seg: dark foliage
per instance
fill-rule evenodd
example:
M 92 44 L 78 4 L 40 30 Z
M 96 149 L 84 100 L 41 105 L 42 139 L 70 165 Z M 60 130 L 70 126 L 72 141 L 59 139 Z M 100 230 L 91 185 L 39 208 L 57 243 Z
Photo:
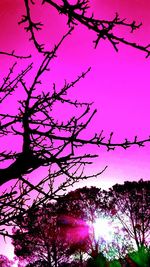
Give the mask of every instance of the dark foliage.
M 112 219 L 116 217 L 120 219 L 124 229 L 120 233 L 120 237 L 124 235 L 124 231 L 130 229 L 135 233 L 133 227 L 133 221 L 137 223 L 137 217 L 138 219 L 138 223 L 143 223 L 141 212 L 141 208 L 145 206 L 145 214 L 149 208 L 147 201 L 149 197 L 149 182 L 141 180 L 138 182 L 126 182 L 122 185 L 115 184 L 108 192 L 94 187 L 88 188 L 84 187 L 68 193 L 66 196 L 60 198 L 57 202 L 52 204 L 50 203 L 40 208 L 30 208 L 27 214 L 18 218 L 18 228 L 14 229 L 13 244 L 15 248 L 15 254 L 21 259 L 28 259 L 32 262 L 39 260 L 41 261 L 45 260 L 50 266 L 61 266 L 61 264 L 71 263 L 72 256 L 78 255 L 79 261 L 76 263 L 81 265 L 85 264 L 84 255 L 90 257 L 87 262 L 88 266 L 98 266 L 100 263 L 104 265 L 108 262 L 104 256 L 104 250 L 101 251 L 101 240 L 96 240 L 94 235 L 91 231 L 91 227 L 87 222 L 94 223 L 97 217 L 111 214 Z M 145 238 L 144 242 L 138 244 L 138 252 L 131 253 L 130 248 L 122 249 L 122 255 L 118 254 L 123 258 L 117 261 L 132 261 L 136 264 L 142 260 L 146 262 L 144 266 L 145 267 L 147 263 L 149 259 L 148 240 L 148 231 L 145 227 Z M 130 199 L 130 205 L 135 207 L 138 206 L 138 209 L 132 209 L 132 215 L 129 211 L 129 197 Z M 139 201 L 139 198 L 134 197 L 135 194 L 140 197 L 144 193 L 143 201 Z M 132 238 L 137 243 L 136 235 L 130 236 L 128 233 L 128 239 Z M 145 217 L 144 222 L 146 226 L 149 222 L 149 218 Z M 117 239 L 112 241 L 114 247 L 118 241 Z M 134 224 L 135 230 L 138 234 L 137 226 Z M 107 199 L 109 205 L 104 204 Z M 115 206 L 116 211 L 114 214 L 114 207 Z M 128 218 L 130 219 L 126 220 L 125 214 Z M 127 246 L 124 242 L 122 246 Z M 146 188 L 146 192 L 144 192 L 144 188 Z
M 149 241 L 150 235 L 150 214 L 149 210 L 150 204 L 150 181 L 145 181 L 141 180 L 138 182 L 125 182 L 123 185 L 115 184 L 110 191 L 110 196 L 113 200 L 113 207 L 111 211 L 112 215 L 116 216 L 119 219 L 128 235 L 135 241 L 138 249 L 143 246 L 147 246 Z

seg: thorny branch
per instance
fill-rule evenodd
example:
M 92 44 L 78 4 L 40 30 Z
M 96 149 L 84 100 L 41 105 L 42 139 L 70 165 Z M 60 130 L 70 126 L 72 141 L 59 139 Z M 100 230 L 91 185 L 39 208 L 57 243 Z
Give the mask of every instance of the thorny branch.
M 0 55 L 4 55 L 13 57 L 17 59 L 26 59 L 31 58 L 31 55 L 24 56 L 20 55 L 17 55 L 14 50 L 12 52 L 0 51 Z
M 75 80 L 70 83 L 65 82 L 63 88 L 58 91 L 54 84 L 51 92 L 45 93 L 35 89 L 41 82 L 40 80 L 43 73 L 48 70 L 48 66 L 52 59 L 56 57 L 56 52 L 61 44 L 67 36 L 74 30 L 71 28 L 66 35 L 63 36 L 59 43 L 55 46 L 53 50 L 45 55 L 36 73 L 30 86 L 26 85 L 25 78 L 26 75 L 33 67 L 32 63 L 15 77 L 11 77 L 17 64 L 15 63 L 10 69 L 8 75 L 5 77 L 1 86 L 1 104 L 15 91 L 19 89 L 24 91 L 26 98 L 19 102 L 20 106 L 16 115 L 7 113 L 1 114 L 0 133 L 1 138 L 11 135 L 21 136 L 23 141 L 21 152 L 9 151 L 4 151 L 0 152 L 0 162 L 9 161 L 13 162 L 8 167 L 0 169 L 0 181 L 1 185 L 10 180 L 18 178 L 16 183 L 9 193 L 4 192 L 0 199 L 0 208 L 1 214 L 0 225 L 13 225 L 19 213 L 25 213 L 28 206 L 26 203 L 31 200 L 31 192 L 36 192 L 36 203 L 40 204 L 50 200 L 58 198 L 60 193 L 80 180 L 98 176 L 107 168 L 91 176 L 83 174 L 84 165 L 92 163 L 88 160 L 97 156 L 88 154 L 79 156 L 74 156 L 74 146 L 72 141 L 66 142 L 65 140 L 61 143 L 57 144 L 53 138 L 48 138 L 34 134 L 33 130 L 47 129 L 51 133 L 57 131 L 71 135 L 77 134 L 76 130 L 80 131 L 83 126 L 83 130 L 90 121 L 94 114 L 90 116 L 86 123 L 77 125 L 80 120 L 89 113 L 91 103 L 82 103 L 67 98 L 67 91 L 83 78 L 90 70 L 90 68 L 85 72 L 78 76 Z M 77 108 L 84 108 L 84 112 L 77 118 L 73 117 L 65 123 L 58 122 L 51 114 L 54 106 L 57 102 Z M 43 178 L 35 185 L 28 180 L 26 175 L 35 169 L 41 166 L 49 166 L 57 164 L 57 169 L 50 173 L 47 177 Z M 54 188 L 54 178 L 66 178 L 57 188 Z M 65 149 L 67 149 L 70 145 L 70 152 L 66 155 Z M 8 232 L 2 231 L 2 235 L 6 236 Z
M 112 20 L 96 19 L 93 13 L 91 16 L 87 15 L 87 10 L 90 8 L 88 0 L 76 0 L 76 4 L 72 4 L 67 0 L 62 0 L 62 4 L 57 3 L 57 1 L 49 0 L 43 0 L 42 4 L 46 4 L 51 6 L 55 8 L 59 13 L 65 15 L 68 19 L 67 23 L 69 27 L 75 26 L 80 23 L 90 30 L 96 33 L 97 37 L 94 41 L 95 49 L 99 43 L 102 39 L 110 42 L 116 51 L 118 51 L 118 45 L 121 43 L 142 51 L 146 53 L 146 58 L 150 56 L 150 44 L 144 46 L 134 42 L 128 41 L 126 38 L 118 36 L 115 32 L 116 27 L 123 28 L 121 27 L 129 29 L 131 33 L 138 29 L 142 26 L 142 23 L 138 24 L 134 21 L 130 23 L 127 22 L 126 19 L 121 19 L 117 12 L 115 16 Z M 26 15 L 23 16 L 20 23 L 26 23 L 25 30 L 31 34 L 30 40 L 32 40 L 37 50 L 41 53 L 48 53 L 44 49 L 44 44 L 40 44 L 37 40 L 35 32 L 42 30 L 43 23 L 39 22 L 35 22 L 32 20 L 31 13 L 32 5 L 36 4 L 33 1 L 25 0 L 24 1 L 26 9 Z

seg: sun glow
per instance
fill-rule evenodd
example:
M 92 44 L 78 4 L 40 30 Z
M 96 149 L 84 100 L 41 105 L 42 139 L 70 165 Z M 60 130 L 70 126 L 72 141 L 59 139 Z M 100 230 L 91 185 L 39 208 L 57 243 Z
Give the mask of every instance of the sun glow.
M 101 218 L 97 218 L 93 224 L 93 228 L 95 239 L 97 240 L 101 238 L 102 238 L 107 241 L 108 241 L 112 240 L 112 236 L 113 236 L 112 230 L 111 223 L 110 223 L 108 218 L 103 218 L 103 217 Z

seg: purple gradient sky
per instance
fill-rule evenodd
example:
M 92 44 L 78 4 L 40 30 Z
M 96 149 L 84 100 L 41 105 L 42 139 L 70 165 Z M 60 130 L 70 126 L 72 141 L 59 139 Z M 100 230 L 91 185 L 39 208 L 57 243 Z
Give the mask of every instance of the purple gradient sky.
M 91 66 L 92 70 L 73 90 L 70 95 L 80 100 L 94 102 L 93 109 L 96 108 L 98 111 L 86 132 L 87 136 L 92 136 L 92 133 L 104 130 L 104 134 L 107 138 L 110 132 L 114 132 L 114 141 L 122 142 L 125 138 L 133 139 L 135 135 L 138 135 L 139 139 L 146 138 L 150 135 L 150 126 L 149 122 L 150 106 L 149 102 L 150 96 L 150 83 L 149 79 L 150 59 L 145 59 L 144 53 L 123 45 L 120 45 L 119 53 L 116 53 L 111 45 L 107 42 L 101 41 L 97 49 L 94 51 L 92 42 L 96 35 L 81 26 L 75 29 L 72 35 L 63 44 L 58 53 L 58 58 L 52 62 L 52 67 L 48 81 L 52 83 L 56 81 L 58 85 L 63 84 L 64 79 L 70 80 L 75 77 L 84 70 Z M 150 176 L 150 170 L 149 166 L 150 158 L 150 143 L 143 148 L 131 147 L 126 151 L 119 149 L 109 152 L 102 148 L 94 148 L 94 153 L 98 153 L 99 157 L 95 162 L 92 167 L 86 169 L 88 173 L 96 172 L 108 165 L 108 169 L 97 179 L 86 181 L 87 185 L 94 185 L 102 187 L 108 187 L 117 182 L 120 183 L 126 180 L 138 180 L 141 178 L 148 180 Z M 122 32 L 128 39 L 145 45 L 150 42 L 150 20 L 149 16 L 150 4 L 150 0 L 90 0 L 92 9 L 97 17 L 110 18 L 114 17 L 115 12 L 118 12 L 122 18 L 128 18 L 128 21 L 135 20 L 138 22 L 142 21 L 143 25 L 138 31 L 131 35 L 127 30 Z M 24 10 L 23 1 L 17 0 L 13 1 L 9 0 L 0 0 L 0 22 L 1 50 L 13 51 L 14 47 L 17 53 L 30 53 L 33 47 L 28 41 L 29 35 L 24 33 L 23 26 L 18 26 L 17 22 L 19 21 Z M 39 11 L 39 6 L 33 12 L 34 17 L 42 20 L 45 24 L 43 32 L 40 37 L 43 39 L 47 47 L 52 47 L 60 38 L 65 33 L 66 27 L 64 16 L 60 16 L 53 8 L 49 8 L 46 4 Z M 14 60 L 1 55 L 0 60 L 0 80 L 6 74 L 9 66 Z M 33 51 L 34 66 L 38 65 L 39 58 Z M 8 251 L 2 252 L 8 255 Z M 122 35 L 120 29 L 118 34 Z M 81 187 L 85 183 L 80 183 Z M 10 109 L 14 108 L 11 104 Z M 8 148 L 10 144 L 8 139 Z M 17 140 L 14 144 L 14 149 L 16 144 Z M 19 63 L 21 67 L 22 61 Z

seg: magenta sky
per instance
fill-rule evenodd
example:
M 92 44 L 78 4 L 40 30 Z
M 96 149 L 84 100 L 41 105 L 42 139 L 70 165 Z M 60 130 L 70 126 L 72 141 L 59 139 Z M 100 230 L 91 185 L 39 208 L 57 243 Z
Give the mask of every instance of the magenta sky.
M 82 27 L 77 27 L 70 38 L 64 42 L 58 53 L 58 58 L 53 62 L 49 80 L 51 83 L 55 81 L 60 85 L 66 79 L 70 80 L 91 66 L 92 70 L 85 79 L 78 84 L 71 94 L 72 96 L 85 101 L 94 101 L 93 108 L 97 108 L 98 111 L 89 127 L 88 136 L 95 132 L 100 132 L 103 128 L 105 137 L 108 137 L 110 132 L 114 131 L 114 141 L 122 142 L 125 138 L 133 139 L 135 135 L 138 135 L 139 139 L 146 138 L 150 135 L 150 126 L 149 122 L 150 108 L 150 83 L 149 79 L 150 59 L 145 59 L 145 54 L 132 48 L 120 45 L 119 53 L 116 53 L 111 45 L 107 42 L 101 41 L 97 49 L 93 49 L 93 41 L 95 37 L 93 33 Z M 108 165 L 108 169 L 100 176 L 98 180 L 89 180 L 85 185 L 94 185 L 107 187 L 117 182 L 121 183 L 125 180 L 138 180 L 141 178 L 148 180 L 150 176 L 150 170 L 149 166 L 150 158 L 150 143 L 143 148 L 132 147 L 126 151 L 119 149 L 109 153 L 104 149 L 95 148 L 93 152 L 99 153 L 99 157 L 95 162 L 87 171 L 91 173 L 98 171 Z M 133 36 L 127 30 L 122 32 L 128 39 L 146 45 L 150 42 L 150 20 L 149 16 L 150 4 L 150 0 L 90 0 L 91 6 L 97 17 L 106 18 L 112 18 L 117 11 L 122 18 L 128 18 L 128 21 L 135 20 L 144 24 Z M 18 26 L 17 22 L 24 13 L 23 1 L 17 0 L 13 1 L 9 0 L 0 0 L 0 22 L 1 50 L 10 51 L 15 49 L 17 53 L 29 54 L 32 49 L 32 44 L 28 42 L 29 35 L 24 33 L 23 26 Z M 51 9 L 46 5 L 41 9 L 37 8 L 34 12 L 34 17 L 40 19 L 47 25 L 43 31 L 42 37 L 48 47 L 56 43 L 65 32 L 66 29 L 64 16 L 60 16 L 53 8 Z M 5 56 L 0 56 L 0 80 L 14 60 Z M 39 59 L 34 52 L 34 65 L 38 64 Z M 10 147 L 10 140 L 8 140 L 8 147 Z M 13 143 L 15 148 L 16 142 Z M 120 36 L 122 31 L 119 31 Z M 35 1 L 39 3 L 42 1 Z

